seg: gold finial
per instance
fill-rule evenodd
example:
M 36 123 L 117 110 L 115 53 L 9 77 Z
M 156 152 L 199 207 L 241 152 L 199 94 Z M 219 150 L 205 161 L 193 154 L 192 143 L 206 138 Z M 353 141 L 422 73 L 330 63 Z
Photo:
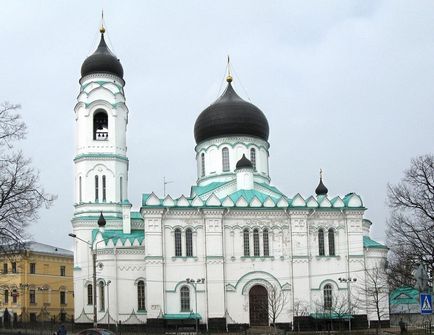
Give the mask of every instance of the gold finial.
M 101 26 L 99 30 L 101 34 L 104 34 L 105 33 L 104 20 L 104 13 L 102 9 L 101 22 Z
M 228 55 L 227 65 L 227 69 L 228 73 L 226 79 L 227 82 L 230 83 L 231 83 L 233 79 L 231 75 L 230 62 L 230 56 Z
M 323 171 L 320 167 L 320 179 L 322 179 Z

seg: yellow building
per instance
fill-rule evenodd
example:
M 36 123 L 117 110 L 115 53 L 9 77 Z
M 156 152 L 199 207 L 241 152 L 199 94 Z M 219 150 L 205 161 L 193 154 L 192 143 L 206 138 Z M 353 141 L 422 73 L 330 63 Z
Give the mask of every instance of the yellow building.
M 0 255 L 0 317 L 4 323 L 15 323 L 19 321 L 47 321 L 51 320 L 60 321 L 71 320 L 73 316 L 73 253 L 68 250 L 32 241 L 24 243 L 24 248 L 13 253 Z

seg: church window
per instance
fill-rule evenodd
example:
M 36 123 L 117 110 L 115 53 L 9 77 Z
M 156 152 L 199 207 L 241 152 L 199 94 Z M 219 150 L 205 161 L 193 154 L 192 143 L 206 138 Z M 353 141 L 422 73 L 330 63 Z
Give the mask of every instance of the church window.
M 263 232 L 263 250 L 264 256 L 269 256 L 269 236 L 268 229 L 264 229 Z
M 95 175 L 95 202 L 98 202 L 99 198 L 99 179 L 98 175 Z
M 102 177 L 102 201 L 105 202 L 106 200 L 106 177 L 104 174 Z
M 222 166 L 223 172 L 226 172 L 230 170 L 229 152 L 228 148 L 226 146 L 222 151 Z
M 87 287 L 87 304 L 89 305 L 93 305 L 93 289 L 92 284 L 88 284 Z
M 192 235 L 192 231 L 191 229 L 187 229 L 185 233 L 186 239 L 186 256 L 193 256 L 193 250 Z
M 205 175 L 205 155 L 203 152 L 201 155 L 201 177 L 204 177 Z
M 4 290 L 4 304 L 8 304 L 9 298 L 9 292 L 8 290 Z
M 145 309 L 145 284 L 142 280 L 138 282 L 137 287 L 138 306 L 138 310 L 140 311 L 144 311 Z
M 332 297 L 332 287 L 330 284 L 326 284 L 324 287 L 323 293 L 324 295 L 324 309 L 330 310 L 332 307 L 332 302 L 333 304 Z
M 252 164 L 254 170 L 256 170 L 256 150 L 253 148 L 251 148 L 250 151 L 250 160 Z
M 181 312 L 189 312 L 190 310 L 190 290 L 187 286 L 183 286 L 180 291 L 180 298 Z
M 254 229 L 253 232 L 253 236 L 254 252 L 254 256 L 260 256 L 259 239 L 259 233 L 258 229 Z
M 101 281 L 99 284 L 99 303 L 100 311 L 104 311 L 105 309 L 105 300 L 104 291 L 105 286 L 104 282 Z
M 175 229 L 175 256 L 182 256 L 182 251 L 181 234 L 181 230 L 179 229 Z
M 108 118 L 107 113 L 103 110 L 98 110 L 94 115 L 94 120 L 93 129 L 94 131 L 93 136 L 94 140 L 101 141 L 109 140 L 108 139 Z
M 123 179 L 124 178 L 120 177 L 120 190 L 119 188 L 120 192 L 119 190 L 120 194 L 120 202 L 124 201 L 123 200 Z
M 324 230 L 322 229 L 321 228 L 318 232 L 318 242 L 319 254 L 320 256 L 324 256 L 325 255 L 324 242 Z
M 335 234 L 333 229 L 331 227 L 328 231 L 328 242 L 329 252 L 329 256 L 335 256 Z
M 18 293 L 17 289 L 13 289 L 12 292 L 12 303 L 16 304 L 18 299 Z
M 249 233 L 248 229 L 246 229 L 243 231 L 243 235 L 244 251 L 244 256 L 250 256 L 250 249 L 249 242 L 250 244 L 249 237 Z
M 35 289 L 30 289 L 29 292 L 29 300 L 30 304 L 36 304 L 36 298 Z
M 62 290 L 58 293 L 60 293 L 60 304 L 62 305 L 66 305 L 66 292 L 63 290 Z
M 82 201 L 82 178 L 80 175 L 79 180 L 79 203 L 83 202 Z

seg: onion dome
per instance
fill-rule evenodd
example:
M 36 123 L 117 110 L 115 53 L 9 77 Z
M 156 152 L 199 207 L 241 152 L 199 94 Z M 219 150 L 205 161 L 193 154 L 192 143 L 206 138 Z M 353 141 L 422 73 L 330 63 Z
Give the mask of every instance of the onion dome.
M 100 216 L 98 220 L 98 222 L 97 222 L 99 227 L 104 227 L 106 225 L 106 221 L 101 211 Z
M 197 144 L 205 140 L 213 138 L 231 135 L 245 135 L 259 138 L 267 141 L 269 136 L 269 127 L 268 122 L 263 112 L 257 107 L 251 103 L 244 100 L 238 96 L 232 86 L 232 77 L 229 75 L 227 79 L 228 84 L 223 94 L 212 104 L 203 111 L 198 117 L 195 123 L 194 130 L 195 139 Z
M 111 51 L 108 47 L 105 41 L 104 36 L 105 30 L 102 26 L 100 30 L 101 34 L 101 39 L 99 44 L 97 48 L 93 54 L 86 58 L 82 65 L 81 70 L 81 76 L 83 77 L 90 74 L 99 73 L 106 73 L 115 75 L 123 79 L 123 68 L 119 60 Z
M 322 170 L 320 170 L 320 181 L 316 189 L 315 188 L 315 192 L 317 196 L 322 195 L 327 195 L 328 191 L 327 187 L 323 184 L 322 177 Z
M 252 162 L 248 159 L 246 157 L 244 153 L 242 157 L 236 164 L 236 169 L 249 168 L 253 169 L 253 167 Z

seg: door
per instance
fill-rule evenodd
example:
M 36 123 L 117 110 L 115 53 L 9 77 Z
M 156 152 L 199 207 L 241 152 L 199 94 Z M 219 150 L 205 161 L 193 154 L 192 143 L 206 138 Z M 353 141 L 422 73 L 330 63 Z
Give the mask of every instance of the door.
M 250 289 L 249 294 L 249 304 L 250 326 L 269 326 L 268 307 L 268 294 L 266 288 L 260 285 L 255 285 Z

